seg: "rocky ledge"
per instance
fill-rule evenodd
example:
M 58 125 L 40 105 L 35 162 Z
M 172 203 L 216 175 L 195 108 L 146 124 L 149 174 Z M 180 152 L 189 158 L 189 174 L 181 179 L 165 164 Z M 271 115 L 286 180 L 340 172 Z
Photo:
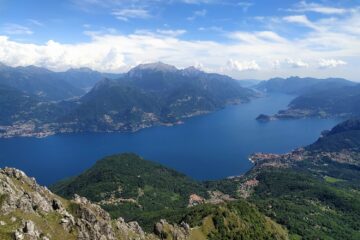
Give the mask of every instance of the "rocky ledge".
M 187 239 L 188 225 L 184 223 L 180 226 L 168 224 L 165 220 L 156 225 L 156 233 L 161 235 L 145 233 L 137 222 L 126 222 L 121 218 L 112 220 L 109 214 L 99 206 L 90 202 L 86 198 L 75 195 L 72 200 L 66 200 L 54 194 L 45 187 L 38 185 L 34 178 L 27 177 L 24 172 L 13 168 L 0 169 L 0 239 L 29 240 L 73 239 L 84 240 L 113 240 L 117 239 L 132 240 L 145 240 L 160 239 L 164 229 L 168 229 L 166 233 L 177 237 L 173 239 Z

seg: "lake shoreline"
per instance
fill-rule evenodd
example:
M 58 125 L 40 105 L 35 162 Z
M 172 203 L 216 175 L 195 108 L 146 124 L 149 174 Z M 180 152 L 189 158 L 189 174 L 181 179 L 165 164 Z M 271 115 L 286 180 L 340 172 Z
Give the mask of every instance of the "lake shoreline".
M 8 166 L 24 170 L 30 175 L 36 177 L 41 184 L 48 185 L 60 179 L 77 175 L 93 165 L 97 160 L 109 155 L 127 152 L 136 153 L 146 159 L 152 160 L 183 173 L 199 181 L 221 179 L 233 176 L 238 176 L 248 171 L 253 165 L 248 159 L 252 153 L 261 152 L 285 153 L 297 148 L 314 142 L 323 131 L 332 127 L 336 124 L 338 120 L 328 119 L 305 119 L 286 121 L 273 121 L 266 123 L 261 123 L 255 120 L 256 116 L 260 113 L 272 114 L 283 108 L 292 100 L 293 96 L 280 94 L 256 99 L 247 104 L 231 105 L 217 111 L 184 119 L 184 124 L 175 125 L 171 127 L 158 126 L 142 129 L 136 132 L 110 133 L 66 133 L 49 136 L 44 138 L 24 137 L 4 138 L 0 139 L 0 167 Z
M 222 110 L 230 106 L 234 106 L 242 104 L 247 104 L 252 101 L 246 101 L 242 102 L 239 100 L 227 103 L 226 106 L 216 109 L 212 111 L 196 111 L 180 117 L 176 121 L 172 122 L 163 122 L 159 121 L 153 122 L 147 124 L 143 123 L 132 126 L 126 126 L 116 130 L 84 130 L 84 131 L 76 129 L 77 128 L 63 126 L 57 123 L 48 123 L 38 126 L 34 121 L 30 121 L 21 123 L 16 123 L 13 125 L 6 125 L 0 126 L 0 139 L 17 138 L 25 137 L 44 138 L 55 135 L 62 134 L 92 133 L 134 133 L 144 129 L 160 126 L 170 127 L 182 124 L 184 124 L 186 120 L 195 117 L 217 112 Z

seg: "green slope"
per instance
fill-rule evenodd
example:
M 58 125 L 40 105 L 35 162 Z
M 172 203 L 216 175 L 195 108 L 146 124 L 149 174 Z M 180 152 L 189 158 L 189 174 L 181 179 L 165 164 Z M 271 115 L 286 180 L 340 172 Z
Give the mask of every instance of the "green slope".
M 154 222 L 165 216 L 171 216 L 173 211 L 187 206 L 190 195 L 194 193 L 204 197 L 207 195 L 205 188 L 199 183 L 173 170 L 152 162 L 145 160 L 134 154 L 121 154 L 107 157 L 97 162 L 93 167 L 76 177 L 58 183 L 51 187 L 54 192 L 62 196 L 69 198 L 76 193 L 102 205 L 114 217 L 122 216 L 127 220 L 137 220 L 144 224 L 148 227 L 152 227 Z M 122 199 L 122 202 L 112 202 L 111 199 Z M 109 201 L 105 202 L 100 201 L 105 199 Z
M 360 224 L 358 220 L 360 216 L 360 193 L 356 190 L 352 190 L 351 188 L 329 183 L 326 179 L 322 180 L 308 173 L 300 173 L 296 171 L 285 169 L 287 170 L 264 171 L 258 177 L 260 184 L 256 187 L 254 195 L 249 199 L 255 204 L 267 215 L 286 227 L 294 238 L 305 239 L 360 239 Z
M 360 186 L 359 147 L 358 134 L 360 122 L 357 118 L 339 124 L 313 144 L 300 151 L 285 155 L 280 155 L 276 158 L 257 163 L 255 167 L 242 177 L 202 183 L 196 182 L 179 173 L 155 163 L 144 160 L 133 154 L 116 155 L 101 160 L 92 168 L 77 177 L 56 184 L 52 189 L 63 196 L 68 197 L 76 192 L 102 204 L 114 217 L 123 216 L 129 220 L 138 220 L 148 231 L 160 219 L 167 219 L 172 223 L 186 222 L 191 225 L 190 239 L 288 239 L 360 239 Z M 233 201 L 217 204 L 204 204 L 189 208 L 186 207 L 190 193 L 196 193 L 201 196 L 207 196 L 206 190 L 219 190 L 239 199 Z M 101 200 L 108 199 L 112 195 L 118 198 L 134 199 L 134 201 L 122 202 L 118 204 L 104 204 Z M 241 194 L 249 180 L 256 183 L 248 189 L 250 193 L 246 200 L 241 200 Z M 165 239 L 174 239 L 171 226 L 167 226 L 160 235 Z
M 302 160 L 299 160 L 297 153 L 288 156 L 280 155 L 276 158 L 257 163 L 256 167 L 240 178 L 208 182 L 207 185 L 211 188 L 215 188 L 234 196 L 238 196 L 248 180 L 255 179 L 259 183 L 250 189 L 250 196 L 246 199 L 257 206 L 264 214 L 287 228 L 292 239 L 360 239 L 360 224 L 358 220 L 360 216 L 360 154 L 359 130 L 360 122 L 357 118 L 343 122 L 336 126 L 313 144 L 306 147 L 302 153 Z
M 360 108 L 358 103 L 360 102 L 360 85 L 358 84 L 353 86 L 340 86 L 331 88 L 327 88 L 302 94 L 296 98 L 289 104 L 289 108 L 287 110 L 281 111 L 275 116 L 282 118 L 293 115 L 295 113 L 300 112 L 305 113 L 297 117 L 315 116 L 326 117 L 332 116 L 349 117 L 356 117 L 360 116 Z
M 358 220 L 360 216 L 360 182 L 359 151 L 360 147 L 359 132 L 360 121 L 356 118 L 339 124 L 313 144 L 305 148 L 304 161 L 297 161 L 287 160 L 291 167 L 283 169 L 275 168 L 261 168 L 256 178 L 260 182 L 250 199 L 267 215 L 288 228 L 289 232 L 295 236 L 301 236 L 300 239 L 360 239 L 360 224 Z
M 268 239 L 289 239 L 286 230 L 262 214 L 252 205 L 243 200 L 238 200 L 238 201 L 217 205 L 209 205 L 207 204 L 198 206 L 193 208 L 184 216 L 183 221 L 188 223 L 197 230 L 193 230 L 193 235 L 200 231 L 201 235 L 206 235 L 206 239 L 211 239 L 216 240 L 220 239 L 224 240 L 229 239 L 227 240 Z
M 325 136 L 320 138 L 314 143 L 307 147 L 308 150 L 313 151 L 322 151 L 335 152 L 343 150 L 347 150 L 358 151 L 360 150 L 360 119 L 351 119 L 341 123 L 336 126 L 330 131 L 324 134 Z

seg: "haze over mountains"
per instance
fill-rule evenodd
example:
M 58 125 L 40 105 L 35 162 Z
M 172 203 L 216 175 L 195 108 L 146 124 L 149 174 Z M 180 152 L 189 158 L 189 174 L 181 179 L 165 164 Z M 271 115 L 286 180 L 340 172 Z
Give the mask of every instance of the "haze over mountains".
M 358 83 L 339 78 L 320 79 L 291 77 L 286 79 L 277 78 L 262 82 L 255 86 L 256 89 L 270 93 L 273 92 L 277 92 L 289 94 L 294 94 L 296 97 L 289 104 L 288 109 L 279 111 L 278 113 L 273 116 L 259 115 L 258 120 L 289 119 L 311 117 L 355 117 L 360 115 L 360 110 L 359 106 L 360 98 L 360 84 Z
M 61 100 L 80 96 L 86 93 L 86 90 L 93 87 L 96 82 L 106 77 L 111 77 L 118 78 L 121 74 L 112 74 L 100 73 L 87 68 L 71 69 L 65 72 L 54 72 L 44 68 L 34 66 L 20 67 L 11 67 L 0 63 L 0 84 L 10 86 L 29 94 L 37 96 L 45 100 Z
M 263 81 L 256 85 L 255 88 L 261 91 L 268 92 L 277 92 L 290 94 L 299 95 L 306 93 L 313 92 L 326 89 L 347 86 L 353 86 L 357 83 L 341 78 L 333 78 L 321 79 L 306 77 L 308 78 L 294 77 L 290 77 L 288 78 L 273 78 L 266 81 Z
M 156 125 L 170 125 L 178 123 L 185 118 L 214 111 L 222 108 L 229 104 L 245 103 L 260 95 L 257 91 L 268 93 L 275 92 L 298 95 L 289 105 L 289 109 L 278 113 L 274 117 L 262 116 L 258 118 L 265 120 L 280 118 L 287 118 L 341 116 L 356 116 L 360 114 L 357 103 L 360 95 L 358 84 L 347 80 L 338 78 L 322 79 L 292 77 L 287 79 L 276 78 L 261 82 L 253 86 L 256 91 L 241 86 L 241 82 L 224 75 L 213 73 L 207 73 L 192 67 L 181 69 L 157 61 L 158 63 L 142 64 L 123 74 L 111 74 L 101 73 L 87 69 L 71 69 L 65 72 L 56 73 L 45 69 L 32 66 L 14 68 L 2 65 L 0 69 L 0 81 L 1 89 L 0 104 L 3 110 L 0 121 L 1 129 L 0 133 L 2 137 L 21 136 L 45 136 L 63 132 L 97 132 L 120 131 L 134 131 Z

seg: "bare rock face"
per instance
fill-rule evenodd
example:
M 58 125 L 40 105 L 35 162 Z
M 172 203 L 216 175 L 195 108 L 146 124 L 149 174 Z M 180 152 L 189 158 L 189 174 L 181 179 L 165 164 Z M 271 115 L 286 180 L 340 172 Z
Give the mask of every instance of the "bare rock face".
M 184 240 L 185 240 L 189 239 L 190 235 L 190 228 L 188 224 L 184 223 L 183 223 L 179 226 L 175 224 L 174 225 L 169 223 L 165 220 L 161 220 L 155 225 L 154 230 L 155 234 L 156 234 L 162 239 Z
M 76 222 L 76 226 L 80 229 L 78 239 L 81 240 L 94 240 L 98 239 L 103 240 L 112 240 L 116 239 L 115 234 L 112 228 L 111 221 L 109 214 L 96 204 L 93 204 L 85 198 L 75 195 L 73 203 L 78 205 L 75 215 L 78 216 Z
M 192 194 L 189 196 L 189 200 L 188 207 L 192 207 L 197 205 L 205 203 L 205 199 L 202 197 L 196 194 Z
M 66 239 L 91 240 L 157 240 L 161 239 L 184 240 L 189 239 L 191 228 L 185 223 L 178 225 L 169 223 L 162 219 L 154 228 L 156 235 L 145 233 L 137 222 L 126 222 L 121 217 L 115 220 L 111 220 L 110 215 L 99 206 L 90 202 L 88 199 L 77 195 L 74 196 L 73 200 L 65 200 L 49 191 L 46 187 L 42 187 L 37 184 L 35 179 L 27 177 L 22 171 L 11 168 L 0 169 L 0 215 L 7 216 L 6 221 L 0 221 L 0 232 L 2 227 L 8 224 L 18 226 L 12 233 L 12 238 L 16 240 L 37 240 Z M 199 197 L 194 195 L 192 200 L 197 203 L 204 201 Z M 25 216 L 18 216 L 19 210 Z M 63 231 L 61 236 L 56 236 L 59 232 Z M 58 229 L 50 233 L 49 229 Z M 17 215 L 12 215 L 17 211 Z
M 2 204 L 0 210 L 3 213 L 8 213 L 17 209 L 29 213 L 33 213 L 36 211 L 51 212 L 53 209 L 50 203 L 51 197 L 50 191 L 47 188 L 41 187 L 36 183 L 35 179 L 27 177 L 24 172 L 16 169 L 10 168 L 0 169 L 0 177 L 1 181 L 0 186 L 0 193 L 3 197 Z
M 126 223 L 123 218 L 119 218 L 115 221 L 115 225 L 118 231 L 124 236 L 124 240 L 130 240 L 135 239 L 139 240 L 150 239 L 154 239 L 150 237 L 152 236 L 146 236 L 145 232 L 142 229 L 137 222 L 132 222 Z M 138 236 L 136 238 L 132 237 L 134 236 Z
M 37 184 L 35 179 L 27 177 L 24 172 L 11 168 L 0 169 L 0 216 L 6 216 L 5 221 L 0 221 L 0 232 L 2 227 L 8 224 L 20 226 L 13 230 L 12 238 L 16 240 L 34 240 L 67 239 L 90 240 L 114 240 L 118 239 L 131 240 L 139 239 L 137 240 L 158 239 L 153 235 L 149 235 L 144 232 L 137 222 L 132 222 L 126 223 L 123 219 L 111 220 L 110 215 L 99 206 L 90 202 L 86 198 L 75 195 L 73 200 L 69 201 L 63 199 L 49 191 L 46 187 L 42 187 Z M 63 235 L 59 236 L 53 236 L 60 232 L 63 231 Z M 19 212 L 24 214 L 19 217 Z M 17 215 L 15 218 L 15 211 Z
M 26 221 L 23 221 L 21 227 L 15 231 L 14 236 L 15 240 L 20 240 L 24 239 L 35 240 L 39 239 L 40 235 L 40 233 L 37 229 L 34 223 L 30 220 Z

